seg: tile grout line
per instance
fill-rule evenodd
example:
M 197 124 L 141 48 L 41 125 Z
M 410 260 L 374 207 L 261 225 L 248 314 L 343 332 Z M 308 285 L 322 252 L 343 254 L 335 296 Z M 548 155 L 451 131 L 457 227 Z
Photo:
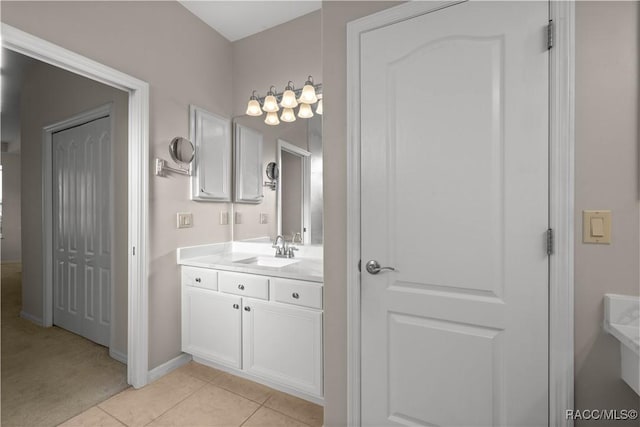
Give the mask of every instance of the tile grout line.
M 279 410 L 268 406 L 264 406 L 265 408 L 273 411 L 292 419 L 301 423 L 305 425 L 305 426 L 312 427 L 312 425 L 305 422 L 289 414 L 283 412 Z
M 252 418 L 255 413 L 263 407 L 263 405 L 259 405 L 254 412 L 241 423 L 239 427 L 242 427 L 246 422 Z
M 181 403 L 203 388 L 208 383 L 205 381 L 203 381 L 204 384 L 197 388 L 187 395 L 182 399 L 166 410 L 161 413 L 156 417 L 155 417 L 144 426 L 147 426 L 152 423 L 157 419 L 159 418 L 169 411 L 173 409 Z
M 129 425 L 121 420 L 117 417 L 114 415 L 109 413 L 98 405 L 95 405 L 96 408 L 114 419 L 119 422 L 126 427 L 129 427 Z

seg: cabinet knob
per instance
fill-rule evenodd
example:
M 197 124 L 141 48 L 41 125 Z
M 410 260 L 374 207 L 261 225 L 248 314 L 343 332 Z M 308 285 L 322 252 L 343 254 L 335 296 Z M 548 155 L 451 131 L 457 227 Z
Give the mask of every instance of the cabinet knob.
M 201 282 L 201 278 L 197 277 L 199 278 L 195 278 L 195 280 L 198 284 L 199 283 Z
M 243 290 L 245 289 L 245 286 L 241 284 L 239 284 L 238 287 L 238 289 Z
M 237 304 L 233 304 L 233 308 L 235 309 L 239 309 L 239 305 Z
M 295 299 L 299 299 L 299 294 L 295 292 L 292 294 L 293 299 L 294 298 Z
M 244 310 L 248 312 L 249 311 L 251 311 L 251 308 L 247 306 L 243 308 L 245 309 Z

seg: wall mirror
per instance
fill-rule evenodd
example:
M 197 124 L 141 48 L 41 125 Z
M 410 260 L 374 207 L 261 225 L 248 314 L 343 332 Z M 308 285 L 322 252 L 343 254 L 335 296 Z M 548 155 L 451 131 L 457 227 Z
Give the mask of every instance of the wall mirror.
M 194 157 L 195 153 L 195 149 L 191 141 L 183 137 L 174 137 L 170 143 L 169 148 L 169 152 L 171 157 L 176 163 L 183 164 L 190 164 Z
M 261 140 L 256 135 L 260 134 L 262 143 L 259 180 L 263 196 L 258 203 L 234 202 L 233 240 L 271 241 L 280 233 L 290 242 L 299 233 L 296 243 L 301 241 L 305 244 L 317 245 L 323 243 L 322 146 L 322 117 L 317 115 L 312 118 L 271 126 L 265 124 L 259 117 L 242 116 L 234 118 L 234 158 L 236 183 L 242 181 L 257 182 L 251 168 L 247 175 L 238 167 L 237 146 L 241 146 L 240 156 L 248 157 L 237 136 L 252 135 L 248 139 Z M 272 175 L 277 169 L 277 177 L 273 180 L 266 172 L 270 170 Z M 249 161 L 247 165 L 254 164 Z

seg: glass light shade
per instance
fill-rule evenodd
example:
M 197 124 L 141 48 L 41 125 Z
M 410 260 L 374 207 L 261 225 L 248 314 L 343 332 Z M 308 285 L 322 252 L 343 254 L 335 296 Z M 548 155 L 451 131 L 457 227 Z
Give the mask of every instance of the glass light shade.
M 279 109 L 277 101 L 274 95 L 268 95 L 265 99 L 263 107 L 263 110 L 268 113 L 275 112 L 279 111 Z
M 317 104 L 316 111 L 317 114 L 322 115 L 323 113 L 323 100 L 321 99 L 319 99 Z
M 294 112 L 292 108 L 284 108 L 282 113 L 280 117 L 281 120 L 285 122 L 294 122 L 296 119 Z
M 276 112 L 268 112 L 264 121 L 267 125 L 278 125 L 280 122 L 278 118 L 278 116 Z
M 295 93 L 291 90 L 286 90 L 283 94 L 282 100 L 280 104 L 283 108 L 289 108 L 289 109 L 297 107 L 298 103 L 296 100 Z
M 250 116 L 260 116 L 262 115 L 262 111 L 259 102 L 255 99 L 251 99 L 248 103 L 247 107 L 246 114 Z
M 312 85 L 308 84 L 303 87 L 301 95 L 298 101 L 301 103 L 307 104 L 311 104 L 315 103 L 319 100 L 318 99 L 315 92 L 315 88 Z
M 298 117 L 303 118 L 310 118 L 314 115 L 310 105 L 305 103 L 301 103 L 300 106 L 298 113 Z

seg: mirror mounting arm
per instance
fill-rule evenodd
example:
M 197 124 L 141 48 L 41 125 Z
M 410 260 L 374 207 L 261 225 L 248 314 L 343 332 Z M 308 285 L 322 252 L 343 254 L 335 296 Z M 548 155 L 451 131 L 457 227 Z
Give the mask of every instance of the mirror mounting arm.
M 190 169 L 175 168 L 168 165 L 166 161 L 156 157 L 155 162 L 155 176 L 166 176 L 166 171 L 169 171 L 175 173 L 191 176 L 191 172 Z

